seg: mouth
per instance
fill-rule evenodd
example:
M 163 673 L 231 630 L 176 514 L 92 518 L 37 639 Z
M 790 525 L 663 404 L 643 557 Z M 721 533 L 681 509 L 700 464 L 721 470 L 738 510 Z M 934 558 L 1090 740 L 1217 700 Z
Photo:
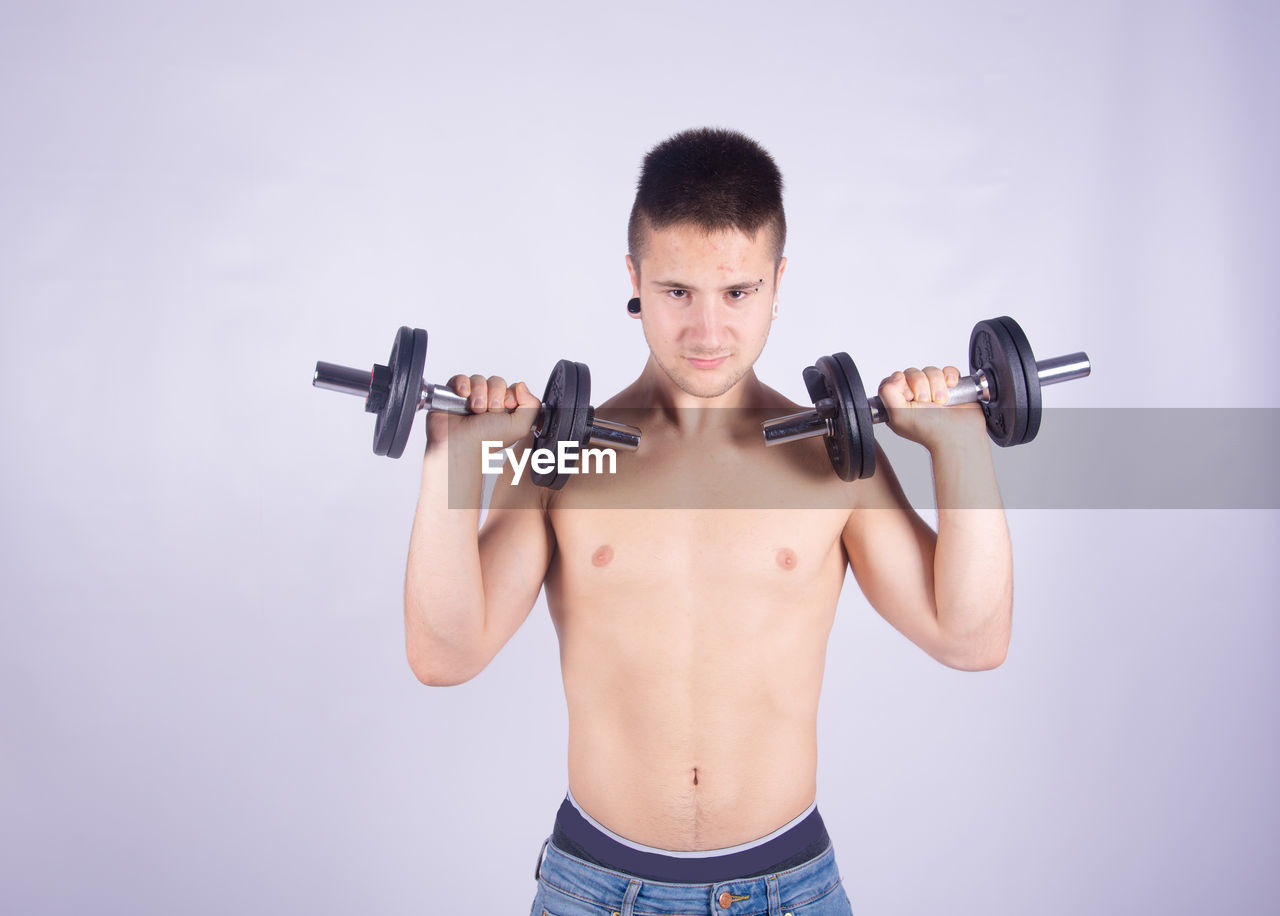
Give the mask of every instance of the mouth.
M 695 368 L 700 369 L 713 369 L 718 367 L 729 358 L 728 355 L 718 357 L 709 359 L 703 358 L 686 357 L 687 361 Z

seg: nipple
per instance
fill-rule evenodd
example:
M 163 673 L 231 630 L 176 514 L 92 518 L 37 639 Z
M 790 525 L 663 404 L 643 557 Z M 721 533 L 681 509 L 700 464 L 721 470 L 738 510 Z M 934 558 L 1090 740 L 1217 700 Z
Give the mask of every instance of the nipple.
M 776 555 L 776 561 L 778 566 L 785 570 L 792 570 L 798 565 L 798 560 L 794 551 L 789 548 L 781 548 Z
M 597 568 L 606 566 L 611 562 L 614 556 L 613 548 L 606 544 L 599 547 L 592 555 L 592 563 Z

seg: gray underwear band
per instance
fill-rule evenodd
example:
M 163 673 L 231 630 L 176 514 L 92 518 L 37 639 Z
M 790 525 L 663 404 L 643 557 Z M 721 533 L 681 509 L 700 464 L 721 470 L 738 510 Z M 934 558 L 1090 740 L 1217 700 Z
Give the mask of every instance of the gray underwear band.
M 811 860 L 826 851 L 831 842 L 815 803 L 795 819 L 767 836 L 751 842 L 728 848 L 693 852 L 664 850 L 636 843 L 610 831 L 583 811 L 570 793 L 559 808 L 550 842 L 561 851 L 609 869 L 649 880 L 677 883 L 714 883 L 732 879 L 753 877 L 783 871 Z

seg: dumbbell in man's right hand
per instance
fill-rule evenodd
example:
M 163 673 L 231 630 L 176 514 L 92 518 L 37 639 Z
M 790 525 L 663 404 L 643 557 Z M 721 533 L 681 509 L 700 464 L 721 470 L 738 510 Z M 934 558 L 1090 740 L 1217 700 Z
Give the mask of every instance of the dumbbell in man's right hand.
M 540 402 L 529 390 L 524 382 L 517 382 L 509 387 L 502 377 L 458 374 L 449 380 L 448 386 L 457 395 L 467 399 L 469 415 L 460 417 L 440 411 L 428 412 L 428 450 L 435 444 L 445 444 L 451 431 L 478 445 L 481 441 L 502 441 L 504 447 L 510 446 L 528 434 L 538 416 Z

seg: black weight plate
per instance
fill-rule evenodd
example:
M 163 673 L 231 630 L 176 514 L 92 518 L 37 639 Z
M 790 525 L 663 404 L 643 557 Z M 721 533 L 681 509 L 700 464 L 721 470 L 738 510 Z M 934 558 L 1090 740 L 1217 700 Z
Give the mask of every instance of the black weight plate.
M 804 380 L 811 400 L 816 405 L 819 400 L 826 399 L 837 404 L 836 412 L 827 422 L 828 430 L 822 438 L 833 468 L 840 479 L 848 481 L 853 480 L 861 467 L 861 461 L 852 457 L 851 426 L 846 408 L 849 402 L 840 400 L 838 385 L 832 371 L 832 356 L 820 357 L 814 366 L 807 367 L 804 371 Z
M 1038 370 L 1033 352 L 1024 333 L 1016 321 L 1008 316 L 1001 316 L 999 320 L 1009 332 L 1018 351 L 1023 371 L 1027 394 L 1027 414 L 1026 429 L 1021 439 L 1017 444 L 1024 444 L 1034 440 L 1040 427 L 1042 415 L 1042 399 Z
M 399 418 L 396 430 L 388 456 L 394 458 L 401 457 L 410 438 L 415 418 L 421 401 L 424 371 L 427 347 L 427 332 L 422 329 L 413 329 L 413 347 L 406 385 L 406 395 L 400 407 Z
M 823 441 L 833 468 L 843 479 L 843 474 L 849 473 L 848 467 L 849 463 L 843 459 L 849 453 L 847 438 L 841 431 L 841 423 L 847 421 L 839 404 L 831 390 L 827 375 L 816 366 L 808 366 L 803 371 L 803 378 L 808 394 L 816 409 L 820 401 L 836 405 L 834 412 L 829 417 L 819 413 L 826 421 L 826 431 L 823 435 Z M 841 437 L 836 443 L 831 440 L 836 436 Z
M 859 374 L 853 361 L 846 352 L 835 353 L 835 358 L 844 375 L 848 386 L 853 396 L 853 407 L 855 423 L 854 438 L 857 442 L 856 453 L 860 455 L 861 470 L 858 474 L 859 479 L 871 477 L 875 473 L 876 452 L 870 406 Z
M 838 403 L 839 409 L 832 421 L 832 432 L 823 439 L 833 468 L 842 481 L 851 481 L 861 477 L 865 462 L 864 452 L 866 437 L 860 435 L 857 399 L 846 368 L 852 368 L 852 362 L 846 353 L 820 357 L 813 366 L 806 370 L 805 379 L 811 398 L 815 403 L 822 397 L 830 397 Z M 863 408 L 867 409 L 863 395 Z M 851 375 L 857 376 L 855 368 Z
M 565 410 L 563 405 L 572 403 L 576 397 L 577 379 L 576 366 L 565 358 L 556 363 L 550 375 L 542 397 L 537 431 L 533 441 L 534 450 L 547 449 L 554 450 L 558 441 L 566 436 L 572 422 L 571 413 Z M 537 486 L 552 487 L 558 476 L 554 471 L 544 474 L 530 469 L 530 477 Z
M 558 455 L 558 442 L 565 441 L 581 445 L 585 440 L 588 427 L 588 413 L 590 394 L 590 378 L 588 369 L 584 364 L 563 359 L 554 366 L 542 399 L 540 433 L 534 437 L 534 449 L 546 449 Z M 531 479 L 536 485 L 558 490 L 564 486 L 570 476 L 558 472 L 558 468 L 544 474 L 531 470 Z
M 413 343 L 412 329 L 402 326 L 396 333 L 387 365 L 392 375 L 386 401 L 376 413 L 373 450 L 376 455 L 386 456 L 390 451 L 398 423 L 399 415 L 405 396 L 407 371 L 411 362 Z
M 408 441 L 421 396 L 422 370 L 425 363 L 427 334 L 424 330 L 403 327 L 398 330 L 388 362 L 391 379 L 387 403 L 377 414 L 375 424 L 374 453 L 397 459 L 402 455 Z
M 838 405 L 836 411 L 826 422 L 827 429 L 822 438 L 833 468 L 841 479 L 851 479 L 845 476 L 851 473 L 851 464 L 849 460 L 848 423 L 843 411 Z M 829 375 L 826 362 L 830 357 L 822 357 L 817 361 L 818 365 L 806 367 L 803 373 L 804 381 L 811 400 L 816 406 L 819 401 L 825 399 L 829 402 L 838 404 Z
M 1027 415 L 1027 391 L 1020 357 L 1011 334 L 997 318 L 978 322 L 972 330 L 969 349 L 971 374 L 979 370 L 986 374 L 989 384 L 994 388 L 992 401 L 982 406 L 987 422 L 988 433 L 996 444 L 1005 447 L 1019 443 L 1025 434 Z

